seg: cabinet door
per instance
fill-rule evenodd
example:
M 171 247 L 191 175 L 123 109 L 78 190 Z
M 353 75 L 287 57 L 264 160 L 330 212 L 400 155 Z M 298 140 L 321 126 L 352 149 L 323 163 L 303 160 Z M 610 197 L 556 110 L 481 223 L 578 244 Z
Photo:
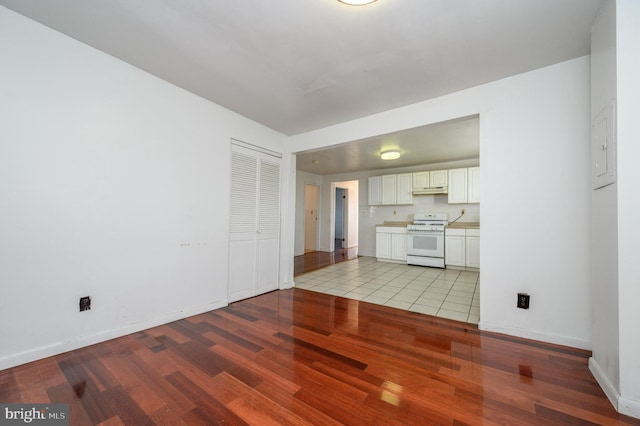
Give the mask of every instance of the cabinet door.
M 445 236 L 445 265 L 465 267 L 465 257 L 466 253 L 465 244 L 465 236 Z
M 438 170 L 429 172 L 430 173 L 430 177 L 431 187 L 443 187 L 447 186 L 448 176 L 448 171 L 446 170 Z
M 380 232 L 376 232 L 376 258 L 385 259 L 391 259 L 391 234 Z
M 468 180 L 467 195 L 468 193 L 467 202 L 470 203 L 480 203 L 480 184 L 479 167 L 472 167 L 468 169 Z
M 465 265 L 468 267 L 480 268 L 480 237 L 471 237 L 467 236 L 465 241 L 466 247 L 466 259 Z
M 383 175 L 382 178 L 382 205 L 395 205 L 397 202 L 396 191 L 397 193 L 397 182 L 396 175 Z
M 413 177 L 411 173 L 407 173 L 405 174 L 397 174 L 397 186 L 396 190 L 397 204 L 413 204 L 412 185 Z
M 381 176 L 372 176 L 374 177 L 369 177 L 368 182 L 369 188 L 368 186 L 369 205 L 381 205 L 381 188 L 382 190 Z
M 395 260 L 406 261 L 407 259 L 407 234 L 391 234 L 391 258 Z
M 468 173 L 467 168 L 462 168 L 458 169 L 452 169 L 448 171 L 448 204 L 459 203 L 467 203 L 467 175 Z
M 412 176 L 413 184 L 414 185 L 412 185 L 414 189 L 420 189 L 429 188 L 430 186 L 430 172 L 426 171 L 424 172 L 417 172 L 413 173 L 413 178 Z

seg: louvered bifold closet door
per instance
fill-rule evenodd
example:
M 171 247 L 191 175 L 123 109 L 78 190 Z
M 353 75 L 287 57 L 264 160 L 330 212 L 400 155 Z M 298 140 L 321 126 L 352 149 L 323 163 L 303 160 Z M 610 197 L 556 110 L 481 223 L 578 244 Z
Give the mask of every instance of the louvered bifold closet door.
M 261 294 L 278 288 L 279 248 L 280 214 L 280 168 L 279 159 L 264 157 L 259 160 L 259 186 L 258 227 L 257 283 L 257 294 Z
M 232 144 L 231 161 L 231 180 L 229 258 L 229 284 L 228 298 L 231 302 L 254 296 L 278 288 L 279 250 L 280 182 L 280 158 L 236 144 Z

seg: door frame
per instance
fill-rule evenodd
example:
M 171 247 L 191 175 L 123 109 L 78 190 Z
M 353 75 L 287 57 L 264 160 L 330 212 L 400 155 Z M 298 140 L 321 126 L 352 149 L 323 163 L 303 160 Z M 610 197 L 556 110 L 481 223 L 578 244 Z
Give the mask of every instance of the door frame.
M 347 248 L 349 241 L 348 235 L 349 225 L 348 215 L 349 211 L 349 188 L 344 188 L 338 185 L 337 185 L 334 191 L 334 218 L 337 218 L 338 208 L 338 204 L 337 200 L 339 191 L 343 191 L 342 213 L 342 239 L 343 241 L 342 248 Z M 336 232 L 337 227 L 338 223 L 337 219 L 333 221 L 334 231 L 334 250 L 336 250 L 335 243 L 337 239 Z
M 359 188 L 359 180 L 349 181 L 331 182 L 330 210 L 329 247 L 330 252 L 335 252 L 335 207 L 335 200 L 336 188 L 341 188 L 347 190 L 347 201 L 346 205 L 347 211 L 345 217 L 346 224 L 345 229 L 345 248 L 355 247 L 358 243 L 358 235 L 353 235 L 353 238 L 349 238 L 349 234 L 350 230 L 358 230 L 358 215 L 354 214 L 353 207 L 355 206 L 357 212 Z M 348 210 L 351 203 L 352 209 Z
M 307 247 L 307 211 L 310 210 L 308 204 L 308 187 L 315 187 L 315 208 L 316 212 L 315 231 L 315 244 L 314 251 L 318 251 L 319 247 L 320 239 L 319 227 L 320 207 L 320 186 L 318 185 L 306 183 L 305 186 L 305 209 L 303 222 L 304 236 L 304 240 L 303 249 L 306 253 Z

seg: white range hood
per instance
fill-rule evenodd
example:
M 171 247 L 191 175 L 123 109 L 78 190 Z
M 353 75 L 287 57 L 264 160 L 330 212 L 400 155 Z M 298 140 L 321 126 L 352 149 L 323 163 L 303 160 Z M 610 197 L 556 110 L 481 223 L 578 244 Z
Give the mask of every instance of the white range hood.
M 431 195 L 444 194 L 448 194 L 448 189 L 447 185 L 442 187 L 418 188 L 414 188 L 412 192 L 413 195 Z

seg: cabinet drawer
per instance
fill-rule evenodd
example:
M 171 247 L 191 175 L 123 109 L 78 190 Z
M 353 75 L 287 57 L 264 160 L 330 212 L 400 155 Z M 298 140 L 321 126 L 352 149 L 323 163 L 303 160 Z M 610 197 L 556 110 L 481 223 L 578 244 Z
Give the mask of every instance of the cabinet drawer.
M 445 236 L 463 236 L 464 238 L 465 234 L 466 236 L 465 229 L 454 229 L 446 228 L 445 231 Z
M 377 226 L 376 228 L 376 232 L 380 232 L 392 234 L 405 234 L 407 233 L 407 229 L 406 227 L 396 226 Z
M 466 229 L 466 236 L 468 237 L 472 236 L 475 237 L 479 237 L 480 235 L 480 229 Z

